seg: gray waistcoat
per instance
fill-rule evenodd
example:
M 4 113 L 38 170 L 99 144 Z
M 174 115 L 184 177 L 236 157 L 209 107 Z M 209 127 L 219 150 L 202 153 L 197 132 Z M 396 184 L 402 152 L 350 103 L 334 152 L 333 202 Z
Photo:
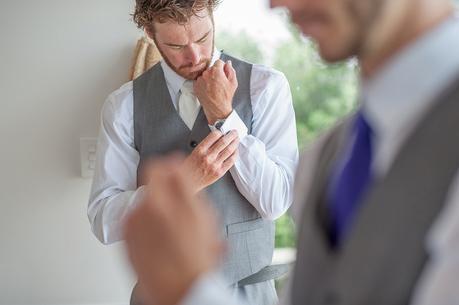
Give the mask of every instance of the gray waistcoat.
M 211 132 L 202 108 L 191 131 L 187 127 L 175 109 L 168 90 L 161 65 L 158 64 L 134 81 L 134 136 L 136 148 L 141 156 L 138 171 L 138 185 L 142 185 L 142 167 L 149 158 L 168 154 L 175 151 L 180 151 L 186 154 L 190 154 L 195 146 Z M 274 225 L 272 221 L 263 220 L 253 206 L 240 194 L 229 171 L 220 179 L 210 186 L 206 190 L 220 217 L 221 232 L 228 243 L 228 252 L 222 266 L 224 274 L 228 279 L 230 283 L 235 283 L 257 272 L 271 263 L 274 245 Z M 222 54 L 222 60 L 231 59 L 237 75 L 239 85 L 233 100 L 233 107 L 246 125 L 250 134 L 252 121 L 252 113 L 250 93 L 250 81 L 252 65 Z M 268 279 L 263 277 L 260 281 Z
M 331 133 L 322 149 L 320 160 L 316 165 L 314 181 L 303 211 L 303 221 L 299 234 L 298 254 L 291 293 L 291 304 L 297 305 L 341 304 L 346 305 L 405 305 L 409 304 L 414 288 L 428 258 L 425 248 L 426 235 L 437 215 L 442 208 L 450 185 L 459 167 L 459 142 L 451 140 L 450 133 L 459 130 L 459 82 L 455 87 L 451 87 L 440 99 L 405 142 L 388 173 L 373 185 L 366 197 L 349 233 L 349 237 L 338 250 L 331 249 L 328 236 L 329 218 L 324 196 L 332 164 L 340 152 L 347 137 L 349 121 L 345 122 Z

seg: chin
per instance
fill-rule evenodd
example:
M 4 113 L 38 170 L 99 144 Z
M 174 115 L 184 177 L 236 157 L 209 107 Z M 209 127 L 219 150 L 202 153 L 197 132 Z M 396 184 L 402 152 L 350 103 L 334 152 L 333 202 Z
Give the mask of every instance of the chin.
M 355 52 L 351 52 L 352 48 L 349 48 L 346 46 L 335 44 L 328 44 L 321 42 L 317 42 L 317 39 L 316 42 L 318 45 L 318 50 L 320 55 L 323 60 L 330 63 L 334 63 L 342 61 L 350 58 L 356 55 Z
M 194 72 L 180 73 L 178 74 L 182 76 L 182 77 L 188 80 L 195 80 L 200 76 L 202 75 L 203 71 L 198 71 Z
M 318 52 L 323 60 L 332 63 L 342 61 L 355 55 L 353 51 L 355 48 L 353 47 L 355 39 L 334 26 L 329 26 L 328 24 L 320 23 L 309 23 L 308 25 L 304 24 L 301 27 L 303 33 L 313 41 L 318 47 Z
M 202 73 L 207 69 L 204 69 L 206 68 L 195 71 L 191 71 L 185 72 L 180 73 L 183 77 L 189 80 L 195 80 L 202 75 Z
M 330 50 L 322 48 L 319 45 L 319 53 L 322 59 L 327 62 L 331 63 L 335 63 L 346 59 L 347 57 L 333 50 Z

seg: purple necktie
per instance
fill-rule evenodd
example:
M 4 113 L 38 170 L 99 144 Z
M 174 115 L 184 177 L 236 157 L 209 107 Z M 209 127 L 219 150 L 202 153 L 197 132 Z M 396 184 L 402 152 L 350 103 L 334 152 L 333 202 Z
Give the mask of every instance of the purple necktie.
M 364 194 L 371 182 L 372 144 L 372 132 L 371 127 L 365 119 L 360 110 L 355 118 L 351 135 L 352 142 L 346 155 L 341 157 L 335 165 L 333 169 L 328 190 L 328 206 L 331 217 L 331 222 L 330 235 L 332 246 L 339 247 L 350 227 L 354 216 L 360 205 Z

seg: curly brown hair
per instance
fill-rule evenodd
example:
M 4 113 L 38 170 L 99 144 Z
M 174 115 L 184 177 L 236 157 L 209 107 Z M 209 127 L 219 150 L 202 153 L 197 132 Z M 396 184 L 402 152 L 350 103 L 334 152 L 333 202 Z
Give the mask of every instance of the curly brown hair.
M 217 7 L 221 0 L 136 0 L 136 5 L 134 13 L 132 15 L 134 21 L 139 28 L 145 28 L 147 31 L 154 32 L 153 23 L 158 22 L 163 23 L 171 20 L 178 23 L 183 24 L 187 23 L 192 15 L 199 16 L 198 13 L 205 9 L 207 9 L 211 15 L 216 7 Z

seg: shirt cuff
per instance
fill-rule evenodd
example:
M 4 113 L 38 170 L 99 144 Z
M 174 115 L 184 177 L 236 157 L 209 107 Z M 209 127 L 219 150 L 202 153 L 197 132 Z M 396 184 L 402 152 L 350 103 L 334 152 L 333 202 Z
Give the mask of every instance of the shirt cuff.
M 224 124 L 220 127 L 220 131 L 224 134 L 225 134 L 233 130 L 235 130 L 238 132 L 239 140 L 242 140 L 246 135 L 247 137 L 248 130 L 245 124 L 239 116 L 235 110 L 233 110 L 230 115 L 226 118 Z M 218 130 L 212 125 L 208 125 L 212 132 L 213 131 Z

